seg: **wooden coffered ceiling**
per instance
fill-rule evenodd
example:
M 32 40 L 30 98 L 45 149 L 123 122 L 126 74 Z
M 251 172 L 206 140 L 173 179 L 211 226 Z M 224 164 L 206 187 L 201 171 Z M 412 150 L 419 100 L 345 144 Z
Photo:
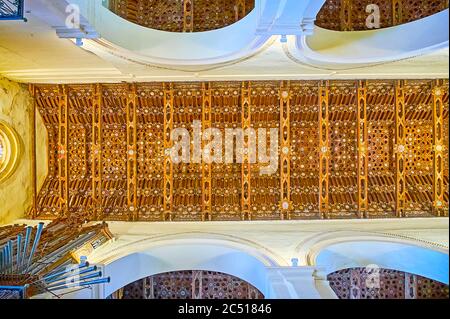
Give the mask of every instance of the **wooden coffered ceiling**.
M 143 26 L 164 31 L 179 32 L 197 32 L 213 30 L 228 26 L 240 20 L 255 8 L 255 0 L 162 0 L 109 0 L 109 9 L 118 15 L 130 21 Z M 448 8 L 448 0 L 327 0 L 318 15 L 316 25 L 322 28 L 339 31 L 349 31 L 368 30 L 366 20 L 372 11 L 366 12 L 367 5 L 376 4 L 380 10 L 380 27 L 384 28 L 409 22 L 423 18 Z
M 32 85 L 37 108 L 48 131 L 48 176 L 36 197 L 30 214 L 32 218 L 47 219 L 75 214 L 86 214 L 94 220 L 165 221 L 266 220 L 447 216 L 448 209 L 448 80 L 372 80 L 368 81 L 304 81 L 155 83 L 70 85 Z M 281 133 L 278 153 L 280 158 L 278 170 L 272 175 L 259 175 L 259 164 L 241 163 L 224 164 L 168 163 L 166 149 L 171 146 L 170 131 L 174 128 L 187 128 L 191 133 L 193 120 L 202 121 L 203 128 L 262 128 L 278 127 Z

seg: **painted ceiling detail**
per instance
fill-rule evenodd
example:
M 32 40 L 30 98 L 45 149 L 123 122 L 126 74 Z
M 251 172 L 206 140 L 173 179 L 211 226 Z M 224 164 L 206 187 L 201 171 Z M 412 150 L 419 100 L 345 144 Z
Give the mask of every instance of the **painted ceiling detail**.
M 339 299 L 449 299 L 449 286 L 434 280 L 420 276 L 395 270 L 377 268 L 357 268 L 345 269 L 329 274 L 327 278 L 331 287 Z
M 227 274 L 211 271 L 197 271 L 179 271 L 159 274 L 144 278 L 128 285 L 113 294 L 110 298 L 113 299 L 264 299 L 264 295 L 256 288 L 249 283 L 239 278 Z
M 155 1 L 133 0 L 109 0 L 108 7 L 111 11 L 129 21 L 153 29 L 174 32 L 199 32 L 219 29 L 230 25 L 240 20 L 255 8 L 255 0 L 234 0 L 230 1 L 218 0 L 185 0 L 181 1 L 173 0 Z M 448 5 L 448 0 L 326 0 L 317 17 L 316 25 L 322 28 L 338 31 L 356 31 L 373 29 L 374 27 L 367 23 L 368 19 L 373 14 L 379 14 L 379 28 L 385 28 L 421 19 L 447 9 Z
M 375 22 L 370 15 L 379 14 L 379 28 L 385 28 L 415 21 L 427 17 L 449 8 L 448 0 L 327 0 L 317 16 L 316 25 L 322 28 L 338 31 L 360 31 L 373 29 L 375 26 L 368 22 Z
M 164 31 L 177 32 L 198 32 L 214 30 L 225 27 L 234 23 L 245 17 L 248 13 L 254 9 L 255 4 L 254 0 L 190 0 L 186 1 L 168 0 L 161 1 L 157 0 L 146 1 L 142 0 L 110 0 L 108 6 L 110 10 L 127 20 L 142 26 Z
M 96 220 L 170 221 L 316 219 L 341 218 L 368 218 L 446 216 L 448 210 L 448 80 L 441 80 L 371 81 L 307 81 L 156 83 L 72 85 L 37 85 L 34 92 L 38 109 L 48 130 L 49 173 L 36 201 L 32 218 L 51 219 L 63 215 L 84 212 Z M 228 128 L 259 129 L 277 128 L 281 133 L 275 149 L 276 161 L 275 169 L 269 174 L 261 174 L 268 165 L 252 161 L 248 153 L 242 153 L 241 161 L 203 163 L 193 161 L 173 163 L 170 150 L 175 144 L 170 138 L 173 129 L 186 129 L 183 134 L 192 138 L 195 120 L 204 128 L 217 128 L 220 135 Z M 272 150 L 272 139 L 267 140 L 266 150 Z M 222 151 L 226 154 L 226 139 Z M 252 144 L 243 144 L 245 150 Z

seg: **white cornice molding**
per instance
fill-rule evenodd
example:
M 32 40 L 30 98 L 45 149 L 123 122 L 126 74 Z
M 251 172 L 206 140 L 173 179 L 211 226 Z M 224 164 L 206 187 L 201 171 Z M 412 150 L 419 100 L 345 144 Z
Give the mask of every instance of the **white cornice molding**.
M 382 64 L 411 58 L 435 52 L 449 47 L 449 8 L 431 16 L 401 25 L 376 30 L 341 32 L 328 30 L 317 27 L 312 35 L 293 36 L 289 37 L 285 52 L 291 60 L 298 63 L 329 70 L 346 70 Z
M 257 53 L 267 42 L 272 36 L 303 35 L 313 33 L 315 17 L 323 4 L 326 0 L 283 0 L 279 1 L 263 0 L 256 0 L 255 10 L 241 20 L 229 26 L 219 29 L 206 32 L 182 33 L 165 32 L 140 26 L 126 20 L 116 15 L 104 7 L 101 0 L 86 1 L 80 0 L 71 0 L 70 3 L 78 5 L 82 15 L 83 27 L 79 29 L 57 27 L 57 35 L 63 38 L 77 38 L 80 45 L 82 39 L 100 39 L 92 42 L 83 47 L 96 54 L 102 54 L 102 50 L 129 62 L 167 66 L 205 66 L 218 65 L 244 59 Z M 59 10 L 64 7 L 63 3 L 67 4 L 66 0 L 55 0 L 59 5 Z M 64 11 L 59 13 L 64 17 Z

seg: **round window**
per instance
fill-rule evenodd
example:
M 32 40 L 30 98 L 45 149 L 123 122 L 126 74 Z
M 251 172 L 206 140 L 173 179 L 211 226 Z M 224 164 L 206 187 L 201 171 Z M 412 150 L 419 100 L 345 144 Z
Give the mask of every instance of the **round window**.
M 2 137 L 0 135 L 0 165 L 3 164 L 4 158 L 4 147 L 3 145 L 5 144 Z
M 12 175 L 17 165 L 19 155 L 20 147 L 19 138 L 15 131 L 7 124 L 4 122 L 0 121 L 0 183 Z

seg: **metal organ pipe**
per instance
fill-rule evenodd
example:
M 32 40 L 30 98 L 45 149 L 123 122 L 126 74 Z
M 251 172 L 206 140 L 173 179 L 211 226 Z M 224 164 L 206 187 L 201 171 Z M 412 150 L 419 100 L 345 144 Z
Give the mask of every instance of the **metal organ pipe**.
M 17 236 L 17 256 L 16 263 L 17 271 L 19 271 L 21 263 L 21 254 L 22 236 L 23 235 L 19 234 Z
M 53 289 L 50 290 L 53 291 L 71 288 L 87 286 L 97 284 L 105 283 L 109 283 L 110 282 L 110 278 L 108 276 L 107 278 L 103 278 L 95 280 L 84 282 L 76 283 L 68 285 L 60 286 L 57 287 Z
M 22 269 L 23 263 L 25 261 L 26 255 L 28 248 L 30 240 L 32 229 L 31 225 L 30 227 L 29 225 L 27 228 L 26 226 L 26 231 L 24 243 L 24 248 L 22 253 L 21 264 L 20 266 Z
M 68 245 L 63 246 L 45 257 L 47 263 L 51 263 L 54 258 L 57 258 L 74 249 L 95 233 L 93 232 L 81 236 L 76 240 L 70 244 Z M 46 267 L 46 265 L 44 264 L 36 264 L 35 266 L 30 268 L 29 272 L 33 274 L 34 274 L 39 271 Z
M 50 279 L 61 276 L 70 272 L 74 272 L 75 270 L 79 270 L 88 266 L 89 265 L 86 261 L 86 263 L 79 265 L 76 267 L 69 269 L 65 268 L 64 270 L 58 270 L 58 272 L 53 273 L 43 277 L 44 280 L 48 282 L 51 282 Z
M 3 251 L 4 250 L 0 251 L 0 272 L 3 268 Z
M 2 252 L 2 264 L 1 266 L 2 270 L 6 268 L 7 267 L 7 263 L 8 259 L 7 251 L 8 249 L 6 244 L 4 247 L 3 245 Z
M 50 272 L 46 274 L 46 277 L 49 277 L 57 274 L 57 273 L 65 271 L 69 267 L 73 266 L 72 260 L 68 259 L 55 269 L 54 269 Z
M 94 273 L 86 275 L 82 277 L 77 277 L 70 279 L 68 278 L 67 277 L 65 281 L 55 283 L 52 285 L 47 286 L 48 289 L 50 289 L 61 286 L 61 285 L 74 284 L 78 284 L 84 282 L 88 279 L 98 278 L 102 276 L 102 272 L 100 271 Z
M 97 266 L 93 266 L 83 270 L 82 270 L 77 273 L 71 273 L 64 277 L 56 277 L 51 280 L 46 279 L 45 282 L 48 283 L 56 282 L 77 276 L 81 275 L 82 274 L 90 272 L 95 271 L 97 270 Z M 69 273 L 70 271 L 66 272 Z
M 36 250 L 37 247 L 41 236 L 44 224 L 44 223 L 40 222 L 38 225 L 35 237 L 32 248 L 29 255 L 26 269 L 30 268 L 29 267 Z
M 9 259 L 8 261 L 8 265 L 10 268 L 11 273 L 13 272 L 13 268 L 14 260 L 13 256 L 14 252 L 13 247 L 13 242 L 14 241 L 10 240 L 8 242 L 8 248 L 9 256 L 8 254 Z
M 96 230 L 87 231 L 80 228 L 78 232 L 74 232 L 77 236 L 73 236 L 73 232 L 60 236 L 56 236 L 53 230 L 61 228 L 57 225 L 49 228 L 52 240 L 42 243 L 42 236 L 44 228 L 44 223 L 39 223 L 36 228 L 36 232 L 33 234 L 34 227 L 28 226 L 19 233 L 16 238 L 11 239 L 5 238 L 0 247 L 0 273 L 8 275 L 11 274 L 18 274 L 37 275 L 37 278 L 32 282 L 28 282 L 25 284 L 17 282 L 18 285 L 22 285 L 24 289 L 27 287 L 34 287 L 34 293 L 42 293 L 46 291 L 61 290 L 71 288 L 82 288 L 92 285 L 110 282 L 110 278 L 102 278 L 102 271 L 98 271 L 97 266 L 89 266 L 89 264 L 84 258 L 79 265 L 73 265 L 73 259 L 70 253 L 81 247 L 94 238 L 97 234 Z M 48 271 L 56 261 L 59 265 L 52 270 Z M 47 252 L 51 252 L 44 256 L 39 256 L 39 252 Z M 46 248 L 49 243 L 49 249 Z

